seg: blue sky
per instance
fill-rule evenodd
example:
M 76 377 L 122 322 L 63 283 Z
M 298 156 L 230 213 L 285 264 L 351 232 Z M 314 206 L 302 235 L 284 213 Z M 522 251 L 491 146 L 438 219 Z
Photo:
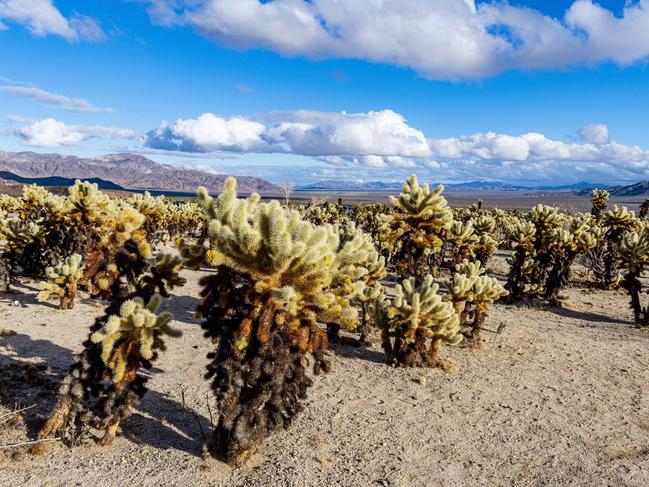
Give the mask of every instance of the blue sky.
M 398 180 L 413 172 L 432 181 L 499 180 L 513 182 L 629 182 L 649 178 L 649 94 L 646 62 L 649 50 L 649 1 L 564 2 L 530 1 L 502 2 L 462 0 L 385 0 L 381 2 L 355 2 L 351 0 L 237 0 L 87 0 L 0 0 L 0 150 L 51 152 L 87 156 L 124 151 L 138 152 L 158 161 L 226 173 L 263 176 L 273 181 L 309 182 L 321 179 Z

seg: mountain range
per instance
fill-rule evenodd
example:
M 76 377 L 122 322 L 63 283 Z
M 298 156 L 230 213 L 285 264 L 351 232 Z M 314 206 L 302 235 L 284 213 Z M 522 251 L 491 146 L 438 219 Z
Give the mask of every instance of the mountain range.
M 172 192 L 189 192 L 194 193 L 200 185 L 215 193 L 222 190 L 227 175 L 216 175 L 200 170 L 179 168 L 165 164 L 161 164 L 140 155 L 125 153 L 86 158 L 56 154 L 43 154 L 31 152 L 0 152 L 0 171 L 6 174 L 0 178 L 16 180 L 8 175 L 31 179 L 42 178 L 95 179 L 121 187 L 131 189 L 143 189 L 164 190 Z M 276 191 L 277 187 L 268 181 L 259 178 L 237 176 L 238 190 L 243 193 Z
M 501 182 L 479 181 L 473 181 L 462 183 L 450 183 L 444 185 L 446 191 L 536 191 L 540 190 L 551 191 L 577 191 L 590 190 L 594 188 L 604 189 L 607 185 L 585 182 L 581 182 L 569 185 L 549 185 L 527 186 L 510 184 Z M 356 191 L 360 192 L 383 191 L 401 191 L 403 184 L 402 182 L 393 182 L 389 183 L 377 182 L 355 182 L 331 180 L 327 180 L 297 187 L 296 191 Z

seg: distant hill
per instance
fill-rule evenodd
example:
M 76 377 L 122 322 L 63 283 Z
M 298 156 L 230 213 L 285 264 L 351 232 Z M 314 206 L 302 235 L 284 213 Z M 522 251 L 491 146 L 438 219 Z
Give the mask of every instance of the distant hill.
M 473 181 L 462 183 L 453 183 L 445 184 L 446 191 L 527 191 L 534 190 L 573 191 L 597 188 L 605 188 L 606 185 L 585 182 L 581 182 L 569 185 L 547 186 L 531 186 L 515 185 L 501 182 L 479 181 Z M 404 182 L 393 182 L 389 183 L 377 182 L 366 182 L 360 183 L 345 181 L 327 180 L 297 187 L 295 191 L 349 191 L 360 192 L 383 191 L 401 191 Z
M 31 178 L 19 176 L 7 171 L 0 171 L 0 178 L 11 185 L 11 182 L 28 185 L 32 184 L 36 184 L 40 186 L 71 186 L 75 184 L 75 179 L 54 176 Z M 123 190 L 124 188 L 109 181 L 97 178 L 83 178 L 86 181 L 97 184 L 100 189 Z
M 112 183 L 118 187 L 133 189 L 152 189 L 194 193 L 199 186 L 204 186 L 210 191 L 217 192 L 222 190 L 227 175 L 216 175 L 200 170 L 179 168 L 165 164 L 161 164 L 140 155 L 126 153 L 87 158 L 82 158 L 57 154 L 42 154 L 31 152 L 20 152 L 16 153 L 0 151 L 0 169 L 17 177 L 32 179 L 51 178 L 61 178 L 73 181 L 78 178 Z M 239 191 L 243 193 L 276 191 L 278 187 L 263 179 L 252 177 L 237 177 Z
M 609 187 L 607 190 L 611 196 L 649 196 L 649 181 L 641 181 L 634 184 L 623 186 L 619 186 Z

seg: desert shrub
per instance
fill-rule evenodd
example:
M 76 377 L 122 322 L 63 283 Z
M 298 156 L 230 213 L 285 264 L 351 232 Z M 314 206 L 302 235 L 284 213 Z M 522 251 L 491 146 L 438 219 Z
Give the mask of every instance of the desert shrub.
M 241 464 L 272 431 L 288 426 L 302 407 L 302 402 L 312 381 L 306 374 L 307 354 L 312 353 L 314 373 L 330 369 L 323 352 L 327 349 L 327 336 L 317 323 L 336 323 L 345 328 L 354 328 L 358 322 L 358 313 L 348 294 L 339 292 L 337 273 L 342 269 L 337 254 L 340 248 L 338 233 L 329 225 L 319 226 L 303 220 L 297 211 L 284 207 L 278 202 L 260 203 L 260 196 L 255 194 L 246 199 L 237 199 L 235 179 L 229 178 L 219 198 L 213 201 L 203 189 L 199 193 L 209 224 L 210 247 L 199 245 L 183 251 L 195 266 L 203 261 L 216 266 L 216 273 L 202 279 L 204 301 L 198 309 L 206 336 L 214 343 L 207 374 L 217 400 L 219 414 L 209 446 L 211 453 L 231 464 Z M 348 285 L 355 287 L 351 276 Z
M 438 292 L 439 286 L 434 283 L 432 275 L 427 275 L 418 287 L 415 278 L 408 278 L 397 285 L 395 298 L 391 300 L 381 297 L 375 301 L 372 307 L 375 322 L 381 331 L 383 348 L 388 363 L 394 366 L 410 366 L 445 367 L 446 365 L 439 357 L 439 351 L 443 343 L 455 345 L 462 340 L 459 318 L 450 302 L 445 302 Z

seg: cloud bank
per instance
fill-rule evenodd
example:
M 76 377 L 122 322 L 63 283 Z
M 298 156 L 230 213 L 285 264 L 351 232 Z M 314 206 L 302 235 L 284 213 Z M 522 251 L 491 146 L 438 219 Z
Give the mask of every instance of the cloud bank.
M 411 68 L 425 77 L 450 80 L 488 77 L 510 69 L 528 70 L 557 68 L 610 61 L 624 65 L 646 60 L 649 54 L 649 0 L 627 2 L 621 17 L 589 0 L 575 0 L 560 19 L 547 16 L 536 10 L 496 1 L 483 2 L 476 6 L 474 0 L 393 0 L 371 1 L 343 0 L 236 0 L 149 0 L 149 16 L 154 23 L 166 26 L 187 25 L 222 45 L 238 49 L 264 48 L 289 56 L 305 56 L 312 59 L 350 58 Z
M 52 148 L 77 145 L 84 141 L 95 138 L 109 139 L 120 138 L 135 138 L 138 134 L 132 130 L 120 128 L 97 126 L 68 125 L 51 117 L 43 120 L 36 121 L 23 127 L 14 130 L 14 134 L 21 139 L 26 145 L 43 148 Z
M 572 142 L 551 139 L 540 133 L 532 132 L 516 135 L 489 132 L 446 138 L 427 138 L 422 131 L 410 126 L 402 115 L 390 110 L 351 114 L 299 110 L 293 111 L 261 113 L 249 118 L 239 116 L 226 118 L 210 113 L 204 114 L 195 119 L 180 119 L 171 124 L 164 122 L 145 136 L 143 144 L 154 149 L 190 152 L 282 153 L 310 157 L 333 166 L 400 169 L 417 168 L 440 171 L 458 178 L 481 178 L 542 180 L 568 177 L 630 179 L 649 176 L 649 152 L 637 146 L 624 145 L 609 139 L 608 126 L 601 124 L 585 126 L 579 132 L 581 140 Z
M 90 17 L 76 14 L 70 18 L 66 18 L 55 6 L 52 0 L 0 0 L 0 30 L 6 29 L 7 25 L 1 21 L 6 21 L 24 25 L 34 36 L 43 37 L 50 35 L 60 36 L 70 41 L 84 40 L 89 41 L 103 41 L 106 37 L 97 21 Z

